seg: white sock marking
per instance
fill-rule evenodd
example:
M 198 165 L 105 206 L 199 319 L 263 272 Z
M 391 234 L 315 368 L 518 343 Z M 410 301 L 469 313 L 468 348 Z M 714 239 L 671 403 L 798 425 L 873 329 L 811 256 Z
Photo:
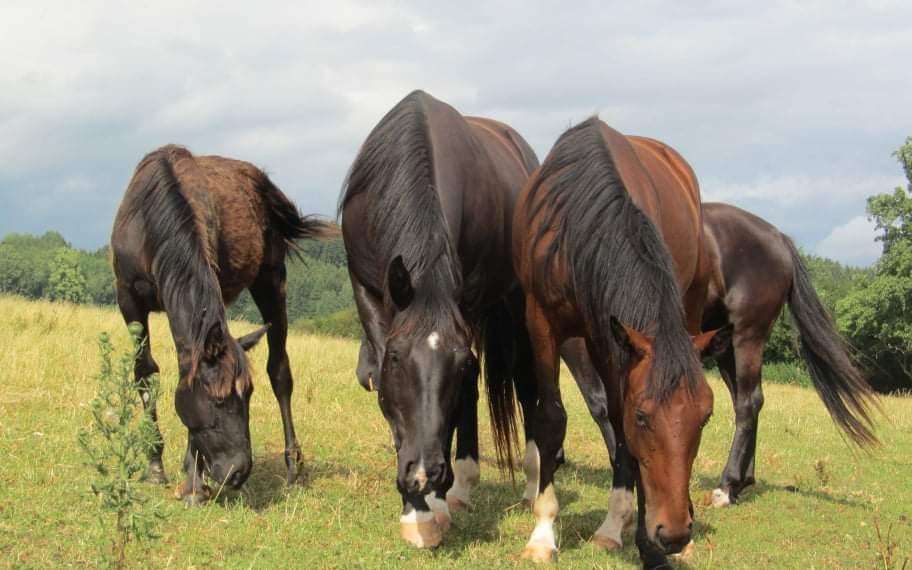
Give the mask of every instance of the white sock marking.
M 557 515 L 558 507 L 558 503 L 553 484 L 549 484 L 546 488 L 536 499 L 533 510 L 536 520 L 536 524 L 527 546 L 544 546 L 555 551 L 557 550 L 553 528 L 553 524 Z
M 712 495 L 712 506 L 718 508 L 726 507 L 731 504 L 730 497 L 728 493 L 719 488 L 713 490 Z
M 469 457 L 465 459 L 456 459 L 454 466 L 454 483 L 447 493 L 447 499 L 456 499 L 466 505 L 470 505 L 471 491 L 478 485 L 480 478 L 480 468 L 477 462 Z
M 400 516 L 400 523 L 419 523 L 431 521 L 434 517 L 433 513 L 429 511 L 420 511 L 413 509 L 410 511 Z
M 621 546 L 623 545 L 621 536 L 624 528 L 631 519 L 634 513 L 633 500 L 634 502 L 634 496 L 632 492 L 624 488 L 613 488 L 609 503 L 609 507 L 606 518 L 595 534 L 599 536 L 611 539 Z

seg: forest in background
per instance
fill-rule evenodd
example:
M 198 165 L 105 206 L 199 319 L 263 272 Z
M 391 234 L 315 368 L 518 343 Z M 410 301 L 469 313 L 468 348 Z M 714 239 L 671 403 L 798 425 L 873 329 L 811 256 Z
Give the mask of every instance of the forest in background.
M 883 391 L 912 390 L 912 136 L 894 154 L 905 172 L 907 188 L 898 187 L 891 193 L 878 194 L 868 198 L 867 215 L 874 222 L 884 253 L 871 268 L 853 268 L 823 257 L 802 253 L 802 258 L 811 275 L 813 284 L 877 389 Z M 0 293 L 11 293 L 26 297 L 103 305 L 115 305 L 112 273 L 107 246 L 90 252 L 71 247 L 60 233 L 51 231 L 41 236 L 13 233 L 6 235 L 0 243 Z M 287 288 L 289 321 L 293 329 L 325 335 L 360 338 L 361 330 L 353 303 L 344 247 L 340 239 L 301 242 L 301 256 L 289 259 Z M 798 352 L 788 310 L 783 312 L 775 326 L 766 348 L 764 377 L 773 380 L 806 384 L 807 380 Z M 228 311 L 229 318 L 260 322 L 260 317 L 250 296 L 246 291 Z

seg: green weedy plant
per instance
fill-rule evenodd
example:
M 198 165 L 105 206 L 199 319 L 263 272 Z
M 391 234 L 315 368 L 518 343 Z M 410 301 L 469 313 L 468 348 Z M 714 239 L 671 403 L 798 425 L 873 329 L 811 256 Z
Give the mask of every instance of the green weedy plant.
M 133 348 L 121 356 L 115 365 L 112 361 L 113 348 L 108 333 L 102 333 L 99 338 L 101 365 L 97 378 L 98 384 L 96 396 L 91 403 L 92 422 L 90 428 L 80 430 L 78 441 L 86 457 L 85 464 L 96 473 L 91 485 L 101 510 L 99 520 L 103 529 L 108 529 L 113 514 L 115 524 L 110 550 L 103 549 L 102 558 L 107 567 L 121 569 L 125 567 L 127 546 L 132 541 L 143 543 L 156 538 L 155 528 L 163 516 L 141 491 L 140 478 L 146 466 L 149 451 L 158 443 L 158 436 L 148 412 L 142 410 L 142 402 L 132 378 L 134 363 L 141 346 L 142 325 L 133 322 L 129 327 Z M 149 379 L 150 388 L 142 397 L 156 399 L 158 391 L 158 376 Z

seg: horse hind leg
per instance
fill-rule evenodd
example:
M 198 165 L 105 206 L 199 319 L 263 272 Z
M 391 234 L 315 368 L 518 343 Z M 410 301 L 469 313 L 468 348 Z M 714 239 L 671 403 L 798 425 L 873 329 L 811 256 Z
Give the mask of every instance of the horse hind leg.
M 301 450 L 296 438 L 291 409 L 291 398 L 293 390 L 293 379 L 286 347 L 287 334 L 286 291 L 285 287 L 286 273 L 284 264 L 276 268 L 263 268 L 250 289 L 251 294 L 265 323 L 271 325 L 267 331 L 268 353 L 267 370 L 273 392 L 278 402 L 283 425 L 285 448 L 284 454 L 287 471 L 286 479 L 288 483 L 293 483 L 297 478 L 302 460 Z
M 144 303 L 125 286 L 118 283 L 117 288 L 117 301 L 122 315 L 127 325 L 136 322 L 142 326 L 142 332 L 141 347 L 134 366 L 134 379 L 141 396 L 144 408 L 148 411 L 152 420 L 157 443 L 151 449 L 149 455 L 149 464 L 143 478 L 146 482 L 165 485 L 168 483 L 162 460 L 164 445 L 161 433 L 158 426 L 157 403 L 153 399 L 149 390 L 150 384 L 149 380 L 152 375 L 159 373 L 159 367 L 151 355 L 150 336 L 148 322 L 149 311 Z
M 712 503 L 714 507 L 724 507 L 736 502 L 740 493 L 755 482 L 754 465 L 759 417 L 764 402 L 761 381 L 763 342 L 741 342 L 735 344 L 736 349 L 727 351 L 719 360 L 720 370 L 732 393 L 735 415 L 736 430 L 727 464 L 723 472 L 719 488 L 713 490 Z

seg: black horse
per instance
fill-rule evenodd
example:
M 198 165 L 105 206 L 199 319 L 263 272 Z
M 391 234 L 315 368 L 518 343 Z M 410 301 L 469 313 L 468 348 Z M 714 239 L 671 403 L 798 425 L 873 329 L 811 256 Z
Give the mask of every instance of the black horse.
M 183 147 L 168 145 L 146 155 L 138 165 L 116 215 L 111 239 L 118 305 L 126 322 L 140 322 L 145 339 L 134 372 L 144 402 L 156 420 L 155 402 L 149 400 L 146 379 L 160 369 L 151 356 L 148 332 L 148 312 L 165 310 L 178 354 L 180 378 L 175 397 L 175 407 L 189 434 L 184 468 L 187 478 L 178 493 L 189 504 L 204 501 L 209 494 L 202 475 L 237 488 L 248 478 L 252 465 L 248 412 L 253 386 L 245 352 L 268 331 L 269 355 L 267 369 L 280 408 L 285 436 L 285 454 L 289 482 L 295 478 L 300 455 L 291 415 L 292 378 L 285 346 L 287 327 L 285 300 L 285 256 L 296 248 L 294 240 L 339 235 L 334 225 L 301 216 L 296 208 L 262 171 L 248 163 L 215 156 L 194 156 Z M 247 287 L 268 325 L 238 340 L 229 335 L 224 309 Z M 151 452 L 147 480 L 165 483 L 161 444 Z
M 538 161 L 528 144 L 512 128 L 490 119 L 462 116 L 455 109 L 423 92 L 415 90 L 388 112 L 368 136 L 351 168 L 339 204 L 351 283 L 364 332 L 357 370 L 358 381 L 367 389 L 377 389 L 380 407 L 391 428 L 397 452 L 397 486 L 405 505 L 400 519 L 402 538 L 421 548 L 437 545 L 450 522 L 448 505 L 455 508 L 468 504 L 470 488 L 478 481 L 477 411 L 479 360 L 484 352 L 487 375 L 511 375 L 515 335 L 526 338 L 521 319 L 510 319 L 511 300 L 520 299 L 511 263 L 511 221 L 515 197 Z M 459 425 L 455 471 L 451 466 L 451 441 Z
M 761 383 L 763 351 L 775 321 L 787 303 L 799 334 L 800 350 L 815 388 L 833 420 L 853 442 L 863 446 L 877 443 L 869 412 L 874 401 L 871 389 L 850 355 L 848 348 L 814 289 L 808 273 L 793 242 L 765 220 L 736 207 L 720 203 L 704 203 L 703 208 L 704 237 L 716 268 L 703 314 L 702 330 L 715 329 L 730 322 L 734 327 L 731 343 L 714 358 L 734 402 L 736 430 L 730 454 L 718 488 L 713 491 L 712 504 L 721 508 L 736 502 L 740 493 L 755 482 L 754 470 L 759 416 L 764 400 Z M 607 416 L 605 393 L 601 380 L 589 360 L 582 339 L 575 339 L 562 346 L 562 353 L 606 442 L 613 454 L 614 438 Z

